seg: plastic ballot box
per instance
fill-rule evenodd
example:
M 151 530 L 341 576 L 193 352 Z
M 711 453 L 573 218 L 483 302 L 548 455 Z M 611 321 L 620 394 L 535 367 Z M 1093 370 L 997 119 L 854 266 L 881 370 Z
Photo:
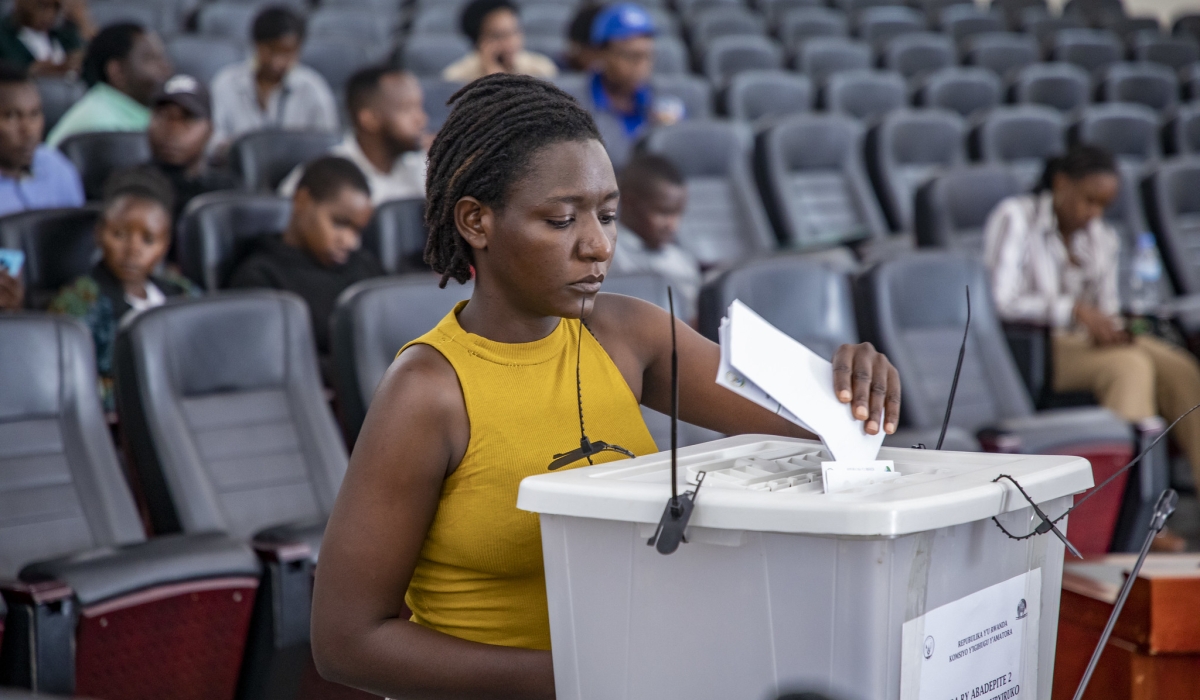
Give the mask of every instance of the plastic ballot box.
M 1032 532 L 1041 521 L 1005 474 L 1014 478 L 1047 515 L 1057 518 L 1093 482 L 1089 462 L 1078 457 L 966 453 L 884 448 L 878 459 L 893 460 L 898 477 L 825 494 L 820 467 L 829 457 L 818 442 L 759 435 L 727 438 L 678 450 L 677 476 L 681 494 L 705 473 L 683 545 L 667 556 L 648 545 L 670 495 L 670 454 L 664 453 L 526 478 L 520 485 L 517 507 L 540 514 L 557 695 L 558 699 L 767 700 L 789 691 L 813 690 L 847 700 L 1050 700 L 1065 545 L 1052 534 L 1012 540 L 992 520 L 993 516 L 1015 536 Z

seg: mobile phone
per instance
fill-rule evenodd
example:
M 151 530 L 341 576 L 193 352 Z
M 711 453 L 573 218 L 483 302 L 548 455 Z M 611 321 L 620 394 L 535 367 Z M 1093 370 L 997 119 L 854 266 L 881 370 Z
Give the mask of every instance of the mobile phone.
M 25 260 L 25 254 L 22 250 L 12 249 L 0 248 L 0 269 L 3 269 L 9 276 L 16 277 L 19 275 Z

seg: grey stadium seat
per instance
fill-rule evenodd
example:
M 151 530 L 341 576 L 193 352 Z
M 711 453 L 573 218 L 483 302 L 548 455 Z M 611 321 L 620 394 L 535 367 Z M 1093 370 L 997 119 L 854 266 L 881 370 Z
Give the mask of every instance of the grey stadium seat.
M 381 63 L 386 57 L 386 50 L 381 50 L 380 45 L 341 35 L 310 36 L 305 42 L 301 54 L 301 62 L 319 73 L 328 83 L 331 89 L 337 94 L 342 93 L 349 78 L 356 72 L 365 67 Z
M 778 35 L 790 52 L 794 53 L 803 42 L 818 37 L 845 37 L 849 35 L 849 21 L 844 13 L 824 7 L 807 7 L 789 10 L 782 16 L 779 24 Z
M 199 9 L 197 17 L 197 27 L 200 34 L 211 36 L 221 36 L 243 41 L 249 41 L 252 23 L 260 8 L 254 4 L 227 0 L 204 5 Z
M 913 0 L 908 4 L 922 11 L 927 21 L 930 26 L 935 26 L 942 12 L 949 7 L 957 5 L 966 5 L 971 4 L 971 0 Z
M 1174 154 L 1195 154 L 1200 153 L 1200 104 L 1193 103 L 1181 106 L 1171 115 L 1164 127 L 1164 143 L 1169 153 Z
M 1100 95 L 1103 100 L 1110 102 L 1125 102 L 1141 104 L 1159 111 L 1165 111 L 1175 106 L 1179 99 L 1179 84 L 1174 71 L 1169 67 L 1155 63 L 1143 62 L 1141 63 L 1115 63 L 1104 70 L 1100 85 Z
M 720 121 L 694 120 L 655 130 L 645 139 L 648 150 L 669 158 L 686 178 L 689 191 L 689 205 L 680 225 L 679 243 L 695 255 L 703 266 L 726 266 L 745 258 L 774 250 L 776 244 L 751 175 L 747 156 L 750 144 L 750 134 L 744 125 Z
M 212 292 L 224 287 L 236 264 L 252 240 L 260 236 L 278 234 L 284 230 L 291 216 L 291 200 L 281 197 L 240 192 L 215 192 L 198 196 L 189 203 L 178 227 L 177 251 L 182 272 L 203 289 Z
M 734 76 L 724 94 L 725 112 L 732 118 L 752 122 L 765 117 L 777 117 L 809 111 L 813 103 L 813 92 L 811 81 L 805 76 L 781 70 L 743 71 Z
M 1048 15 L 1043 12 L 1039 13 L 1027 13 L 1023 14 L 1020 30 L 1033 36 L 1039 43 L 1044 45 L 1050 41 L 1057 32 L 1067 29 L 1084 29 L 1087 25 L 1077 17 L 1053 15 Z
M 926 182 L 917 192 L 914 205 L 915 235 L 917 245 L 921 247 L 953 248 L 979 255 L 983 252 L 983 239 L 984 227 L 991 212 L 1004 199 L 1027 191 L 1007 167 L 995 163 L 952 168 Z
M 701 294 L 701 332 L 714 340 L 721 319 L 734 299 L 739 299 L 785 333 L 799 341 L 824 358 L 831 359 L 839 345 L 858 343 L 852 295 L 846 272 L 812 255 L 785 255 L 746 263 L 719 276 L 705 285 Z M 885 438 L 885 444 L 908 447 L 917 443 L 936 444 L 937 431 L 904 430 Z M 947 432 L 945 450 L 979 451 L 978 442 L 967 433 L 957 430 Z
M 858 279 L 859 313 L 866 327 L 864 334 L 885 352 L 905 380 L 903 421 L 914 428 L 935 429 L 941 425 L 966 320 L 965 287 L 971 287 L 971 322 L 965 357 L 950 424 L 973 434 L 985 431 L 1005 435 L 1017 452 L 1071 454 L 1077 449 L 1133 442 L 1132 428 L 1104 408 L 1083 408 L 1036 412 L 1012 357 L 988 293 L 988 280 L 982 265 L 975 257 L 957 252 L 921 251 L 881 263 Z
M 151 156 L 149 144 L 145 132 L 117 131 L 113 132 L 83 132 L 68 137 L 59 144 L 59 150 L 74 164 L 80 175 L 87 200 L 94 201 L 102 199 L 104 183 L 113 172 L 148 162 Z
M 1002 87 L 1000 81 L 993 72 L 983 68 L 971 67 L 949 67 L 930 73 L 921 81 L 916 94 L 917 105 L 947 109 L 966 117 L 989 110 L 1002 103 Z
M 229 160 L 235 173 L 239 176 L 245 188 L 252 191 L 273 192 L 283 179 L 297 166 L 322 155 L 341 140 L 341 135 L 334 132 L 286 130 L 273 129 L 249 132 L 237 138 L 230 147 Z
M 117 395 L 123 427 L 130 439 L 133 462 L 144 489 L 150 518 L 157 532 L 225 532 L 240 538 L 252 538 L 267 529 L 288 524 L 302 525 L 313 533 L 314 552 L 346 469 L 347 455 L 323 392 L 307 308 L 300 297 L 271 290 L 255 290 L 173 303 L 143 312 L 122 327 L 116 343 Z
M 1143 183 L 1144 195 L 1150 225 L 1156 234 L 1166 269 L 1176 289 L 1182 294 L 1200 294 L 1200 189 L 1200 156 L 1184 156 L 1164 161 Z
M 1049 11 L 1046 0 L 992 0 L 989 8 L 1004 15 L 1007 24 L 1010 28 L 1017 29 L 1021 28 L 1021 14 L 1029 9 L 1047 16 Z
M 434 275 L 408 275 L 367 280 L 346 289 L 339 298 L 332 319 L 331 344 L 334 386 L 339 400 L 343 429 L 351 445 L 356 439 L 377 386 L 401 347 L 430 330 L 460 301 L 469 298 L 473 288 L 472 283 L 461 285 L 452 279 L 443 290 L 438 287 L 439 278 Z
M 244 39 L 234 39 L 229 37 L 201 35 L 180 35 L 172 38 L 167 42 L 167 51 L 177 72 L 193 76 L 207 85 L 222 68 L 245 60 L 249 56 Z
M 1172 34 L 1176 36 L 1189 36 L 1200 41 L 1200 13 L 1186 13 L 1177 17 L 1172 25 Z
M 788 245 L 800 247 L 846 242 L 887 235 L 888 228 L 867 174 L 862 155 L 863 129 L 854 119 L 835 114 L 802 114 L 782 120 L 759 136 L 756 151 L 756 167 L 763 194 L 776 227 Z
M 1117 157 L 1122 164 L 1142 165 L 1158 159 L 1161 155 L 1158 115 L 1152 110 L 1144 105 L 1120 103 L 1108 103 L 1088 106 L 1080 111 L 1068 134 L 1072 140 L 1101 146 Z
M 654 38 L 654 73 L 659 74 L 680 74 L 689 72 L 689 61 L 687 52 L 682 41 L 676 37 L 668 35 L 659 35 Z
M 907 7 L 888 6 L 868 8 L 859 13 L 855 21 L 856 35 L 861 39 L 876 47 L 882 47 L 891 39 L 905 34 L 924 31 L 926 27 L 925 19 L 919 12 Z
M 36 77 L 35 81 L 42 101 L 42 108 L 44 119 L 44 132 L 49 133 L 54 127 L 65 112 L 86 93 L 86 85 L 77 79 L 56 77 Z
M 931 32 L 918 32 L 899 35 L 887 42 L 880 55 L 882 67 L 898 72 L 906 78 L 911 79 L 928 72 L 955 65 L 957 58 L 957 53 L 953 42 L 946 36 Z
M 89 9 L 89 16 L 96 27 L 101 28 L 120 23 L 132 22 L 151 29 L 163 35 L 169 36 L 177 31 L 173 9 L 169 3 L 152 0 L 110 0 L 103 2 L 91 2 Z
M 449 115 L 451 109 L 447 102 L 451 96 L 463 87 L 464 83 L 449 81 L 444 81 L 437 77 L 420 79 L 423 95 L 423 106 L 428 118 L 427 128 L 432 134 L 440 129 Z
M 1190 101 L 1195 101 L 1200 100 L 1200 63 L 1195 63 L 1185 67 L 1179 71 L 1179 78 L 1184 96 Z
M 1034 64 L 1018 70 L 1012 88 L 1014 101 L 1018 103 L 1047 105 L 1065 113 L 1090 103 L 1091 84 L 1089 75 L 1081 68 L 1072 64 L 1055 62 Z
M 321 8 L 313 12 L 308 18 L 307 31 L 309 39 L 321 37 L 337 37 L 356 38 L 365 43 L 377 47 L 390 44 L 397 20 L 396 14 L 368 9 L 345 7 Z
M 872 50 L 866 43 L 842 38 L 830 37 L 818 37 L 805 42 L 800 47 L 795 57 L 795 68 L 806 74 L 819 86 L 832 74 L 842 70 L 863 69 L 872 67 Z
M 568 46 L 566 36 L 534 35 L 526 36 L 524 45 L 526 50 L 536 53 L 543 54 L 559 65 L 564 65 Z M 659 54 L 657 47 L 658 43 L 656 39 L 656 58 Z
M 16 249 L 24 252 L 25 258 L 22 274 L 24 282 L 26 308 L 45 309 L 62 287 L 88 271 L 101 258 L 93 231 L 101 213 L 96 206 L 80 208 L 43 209 L 19 212 L 0 217 L 0 248 Z
M 1079 66 L 1089 72 L 1096 72 L 1122 60 L 1124 53 L 1124 48 L 1118 37 L 1108 31 L 1085 29 L 1065 29 L 1054 33 L 1049 42 L 1051 60 L 1068 62 Z
M 893 231 L 911 231 L 913 222 L 912 210 L 914 193 L 923 183 L 942 169 L 962 163 L 964 159 L 964 122 L 957 114 L 944 110 L 928 109 L 924 110 L 897 110 L 885 116 L 882 121 L 868 132 L 866 152 L 869 171 Z
M 1005 32 L 979 33 L 966 40 L 964 50 L 964 63 L 990 69 L 1004 80 L 1012 73 L 1040 61 L 1040 52 L 1036 41 L 1028 35 Z
M 979 34 L 1003 31 L 1005 26 L 1001 15 L 981 9 L 972 4 L 965 5 L 954 5 L 943 10 L 939 18 L 939 25 L 942 31 L 950 36 L 960 44 L 970 37 Z
M 564 36 L 575 10 L 567 5 L 562 5 L 541 3 L 528 5 L 521 10 L 520 20 L 522 29 L 527 36 Z
M 444 68 L 468 53 L 471 48 L 466 38 L 456 34 L 410 34 L 400 49 L 404 66 L 419 76 L 438 77 Z
M 362 246 L 375 254 L 388 274 L 428 271 L 428 267 L 424 262 L 423 258 L 428 236 L 425 230 L 423 218 L 425 201 L 424 197 L 418 198 L 393 200 L 381 203 L 376 207 L 371 221 L 362 234 Z
M 1046 160 L 1062 154 L 1066 146 L 1064 119 L 1059 111 L 1040 105 L 1016 105 L 997 108 L 984 116 L 972 130 L 971 139 L 976 157 L 985 162 L 1006 164 L 1025 189 L 1030 189 L 1035 185 L 1043 172 Z
M 755 5 L 764 13 L 770 27 L 774 30 L 778 30 L 787 14 L 796 10 L 815 8 L 824 8 L 828 5 L 822 0 L 763 0 Z
M 709 7 L 702 10 L 689 22 L 691 43 L 698 57 L 702 56 L 707 46 L 716 38 L 726 36 L 766 36 L 766 22 L 762 16 L 742 7 L 733 5 Z
M 690 74 L 651 75 L 651 85 L 656 95 L 672 97 L 679 100 L 684 104 L 686 118 L 705 118 L 711 115 L 712 111 L 713 97 L 711 84 L 701 77 Z
M 717 85 L 721 85 L 739 71 L 754 69 L 780 69 L 783 64 L 782 51 L 777 43 L 764 36 L 735 35 L 719 37 L 710 42 L 704 50 L 703 71 L 710 81 Z
M 443 5 L 435 4 L 421 8 L 415 15 L 411 29 L 411 34 L 454 34 L 460 31 L 460 24 L 461 8 L 448 3 Z
M 1115 32 L 1125 43 L 1130 43 L 1133 38 L 1139 34 L 1146 34 L 1157 35 L 1161 34 L 1162 28 L 1157 18 L 1149 16 L 1139 16 L 1135 17 L 1125 16 L 1113 16 L 1101 22 L 1096 26 Z
M 1133 56 L 1136 60 L 1153 62 L 1165 65 L 1176 71 L 1200 60 L 1200 45 L 1195 38 L 1181 36 L 1171 37 L 1143 34 L 1137 34 L 1132 41 L 1133 47 Z
M 862 69 L 843 71 L 830 75 L 821 93 L 822 106 L 829 111 L 848 114 L 861 120 L 868 121 L 875 119 L 892 110 L 905 106 L 907 102 L 907 84 L 902 75 L 893 71 Z

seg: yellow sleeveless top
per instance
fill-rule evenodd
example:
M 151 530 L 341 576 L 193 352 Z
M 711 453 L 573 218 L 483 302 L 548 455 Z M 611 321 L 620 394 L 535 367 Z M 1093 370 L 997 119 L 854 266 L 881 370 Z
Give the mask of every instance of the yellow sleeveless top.
M 554 455 L 579 448 L 580 436 L 575 372 L 580 320 L 563 319 L 549 336 L 531 343 L 504 344 L 463 331 L 456 316 L 467 302 L 461 302 L 430 332 L 406 345 L 425 344 L 437 350 L 449 361 L 458 375 L 470 424 L 470 440 L 462 461 L 444 483 L 438 506 L 405 597 L 416 623 L 466 640 L 505 646 L 550 650 L 550 634 L 538 514 L 516 509 L 519 482 L 527 476 L 546 473 Z M 619 445 L 639 456 L 657 451 L 641 415 L 638 403 L 615 364 L 587 329 L 583 329 L 580 371 L 585 426 L 588 439 Z M 592 456 L 594 464 L 627 458 L 612 451 Z M 589 464 L 585 458 L 567 469 Z

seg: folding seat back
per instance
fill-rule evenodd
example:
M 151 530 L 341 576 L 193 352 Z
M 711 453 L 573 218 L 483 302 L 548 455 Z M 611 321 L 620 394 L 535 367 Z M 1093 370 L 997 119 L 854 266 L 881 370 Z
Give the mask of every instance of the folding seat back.
M 983 10 L 972 4 L 967 5 L 953 5 L 942 11 L 939 20 L 939 24 L 943 32 L 952 37 L 956 42 L 961 44 L 968 38 L 978 34 L 1003 31 L 1005 26 L 1001 15 Z
M 423 260 L 424 252 L 428 236 L 424 226 L 424 198 L 386 201 L 375 208 L 371 222 L 362 234 L 363 247 L 373 252 L 389 275 L 407 272 L 427 271 L 428 267 Z
M 165 35 L 173 34 L 177 28 L 174 22 L 174 14 L 170 4 L 153 0 L 111 0 L 102 2 L 91 2 L 89 8 L 89 16 L 98 28 L 120 23 L 135 23 Z
M 1122 0 L 1067 0 L 1062 11 L 1064 16 L 1076 16 L 1086 23 L 1093 26 L 1105 26 L 1113 17 L 1125 17 L 1125 10 Z
M 662 75 L 672 75 L 689 73 L 689 61 L 687 52 L 682 41 L 675 36 L 659 34 L 655 37 L 654 48 L 654 73 Z
M 438 77 L 444 68 L 465 55 L 471 50 L 468 40 L 459 34 L 410 34 L 404 41 L 401 51 L 403 65 L 419 76 Z
M 763 0 L 755 5 L 764 13 L 771 30 L 778 30 L 781 26 L 784 18 L 788 13 L 798 10 L 804 10 L 814 8 L 824 8 L 828 5 L 822 0 Z
M 1098 24 L 1099 28 L 1106 29 L 1115 33 L 1124 42 L 1128 44 L 1136 35 L 1144 33 L 1152 35 L 1159 35 L 1162 29 L 1156 17 L 1144 16 L 1133 17 L 1125 16 L 1109 16 Z
M 679 243 L 695 255 L 703 266 L 731 265 L 741 259 L 773 250 L 776 244 L 749 170 L 748 153 L 751 142 L 748 128 L 742 124 L 705 120 L 691 120 L 653 131 L 646 139 L 647 150 L 668 157 L 686 177 L 689 193 L 689 203 L 680 226 Z
M 690 35 L 692 44 L 697 50 L 699 55 L 703 55 L 704 48 L 714 39 L 725 36 L 766 36 L 766 22 L 762 16 L 738 5 L 723 5 L 703 9 L 694 16 L 690 23 Z
M 1086 71 L 1075 65 L 1061 62 L 1032 64 L 1018 71 L 1013 86 L 1013 98 L 1016 103 L 1047 105 L 1065 113 L 1089 104 L 1091 88 L 1090 78 Z
M 681 74 L 651 75 L 651 85 L 656 96 L 660 98 L 668 97 L 680 101 L 683 105 L 686 118 L 706 118 L 712 115 L 713 93 L 711 84 L 703 78 L 692 74 L 682 73 Z
M 1179 77 L 1182 88 L 1182 92 L 1187 100 L 1192 101 L 1200 100 L 1200 63 L 1195 63 L 1185 67 L 1179 71 Z
M 967 64 L 989 69 L 1003 79 L 1007 79 L 1014 72 L 1036 63 L 1040 60 L 1040 53 L 1036 41 L 1028 35 L 1005 32 L 979 33 L 966 40 L 964 59 Z
M 847 37 L 849 33 L 849 21 L 844 13 L 821 6 L 792 9 L 783 14 L 779 21 L 778 35 L 789 50 L 794 53 L 803 42 L 820 37 Z
M 986 115 L 973 130 L 971 140 L 978 158 L 984 162 L 1005 164 L 1025 189 L 1032 188 L 1042 174 L 1046 160 L 1062 154 L 1066 149 L 1065 126 L 1061 113 L 1049 107 L 1030 104 L 996 108 Z
M 446 35 L 454 34 L 460 31 L 460 23 L 461 7 L 446 2 L 446 4 L 431 4 L 418 10 L 413 20 L 411 35 L 433 34 Z
M 1200 14 L 1196 13 L 1185 13 L 1177 17 L 1172 25 L 1172 34 L 1176 36 L 1184 36 L 1193 38 L 1200 41 Z
M 340 297 L 332 319 L 331 345 L 334 383 L 339 402 L 344 431 L 351 445 L 356 439 L 376 388 L 399 351 L 404 345 L 432 329 L 459 301 L 470 298 L 473 283 L 461 285 L 452 280 L 442 289 L 438 288 L 439 278 L 433 274 L 368 279 L 347 289 Z
M 120 131 L 116 132 L 86 132 L 67 137 L 59 146 L 60 151 L 73 163 L 79 172 L 87 199 L 93 201 L 102 199 L 104 182 L 113 172 L 150 161 L 151 153 L 145 132 Z
M 1083 29 L 1088 26 L 1079 18 L 1066 15 L 1049 15 L 1040 10 L 1022 12 L 1021 30 L 1034 36 L 1038 43 L 1044 45 L 1049 43 L 1058 32 L 1067 29 Z
M 763 193 L 776 228 L 789 245 L 800 247 L 846 242 L 887 235 L 887 225 L 869 181 L 862 158 L 863 129 L 855 120 L 835 114 L 803 114 L 782 120 L 757 138 L 756 161 Z
M 838 72 L 829 77 L 822 91 L 822 102 L 825 109 L 834 112 L 847 114 L 864 121 L 871 121 L 890 111 L 905 106 L 907 102 L 907 84 L 901 74 L 891 71 L 859 69 Z
M 1009 28 L 1018 29 L 1022 27 L 1021 18 L 1023 13 L 1030 10 L 1047 15 L 1049 11 L 1046 0 L 993 0 L 990 4 L 990 9 L 1002 13 Z
M 381 44 L 342 34 L 327 34 L 306 38 L 301 55 L 301 62 L 319 73 L 327 82 L 335 94 L 341 95 L 350 77 L 361 68 L 382 62 L 386 56 L 386 51 L 380 49 Z
M 663 36 L 669 36 L 676 39 L 681 39 L 683 33 L 679 16 L 666 9 L 665 5 L 656 6 L 652 3 L 640 3 L 649 15 L 658 34 L 656 38 Z
M 931 32 L 916 32 L 896 36 L 887 42 L 881 54 L 881 64 L 884 68 L 898 72 L 908 79 L 943 68 L 955 65 L 957 58 L 956 50 L 952 41 L 946 36 Z
M 872 51 L 867 43 L 834 37 L 819 37 L 803 42 L 796 55 L 795 67 L 810 77 L 817 86 L 823 85 L 830 75 L 843 70 L 866 69 L 872 67 Z
M 1101 98 L 1108 102 L 1121 102 L 1141 104 L 1158 111 L 1166 111 L 1175 106 L 1179 99 L 1179 84 L 1174 71 L 1168 67 L 1158 64 L 1147 62 L 1143 63 L 1116 63 L 1104 70 L 1100 90 Z
M 230 147 L 229 160 L 247 190 L 262 192 L 273 192 L 281 182 L 296 166 L 323 155 L 343 137 L 335 132 L 267 129 L 247 133 L 237 138 Z
M 916 94 L 918 105 L 947 109 L 966 117 L 989 110 L 1002 102 L 1002 87 L 1000 81 L 993 72 L 983 68 L 959 67 L 948 67 L 929 74 L 921 82 Z
M 1164 128 L 1164 140 L 1169 153 L 1176 154 L 1193 154 L 1200 153 L 1200 105 L 1194 104 L 1188 104 L 1178 108 L 1171 117 Z
M 954 248 L 982 255 L 984 226 L 990 214 L 1001 201 L 1025 191 L 1021 184 L 1007 167 L 995 163 L 952 168 L 926 182 L 917 192 L 915 200 L 915 231 L 917 245 L 923 247 Z
M 167 50 L 176 72 L 192 76 L 207 85 L 223 67 L 246 60 L 248 54 L 244 39 L 239 40 L 222 36 L 196 35 L 180 35 L 171 38 L 167 43 Z
M 198 9 L 197 26 L 200 34 L 211 36 L 220 36 L 245 41 L 249 39 L 251 26 L 254 18 L 261 9 L 255 4 L 226 0 L 203 5 Z
M 1139 166 L 1158 159 L 1161 155 L 1158 115 L 1151 109 L 1140 104 L 1109 103 L 1092 105 L 1081 110 L 1069 133 L 1072 140 L 1104 147 L 1124 165 Z
M 1133 38 L 1133 56 L 1136 60 L 1158 63 L 1177 71 L 1200 60 L 1200 45 L 1195 38 L 1181 36 L 1171 37 L 1157 35 L 1139 34 Z
M 86 90 L 86 86 L 78 79 L 46 76 L 34 78 L 42 101 L 42 109 L 44 117 L 44 129 L 46 133 L 52 130 L 62 116 L 74 103 L 81 99 Z
M 260 290 L 174 303 L 143 312 L 121 329 L 115 349 L 118 406 L 155 531 L 222 532 L 246 539 L 265 529 L 288 523 L 322 521 L 328 516 L 346 468 L 347 455 L 322 391 L 308 311 L 302 299 L 286 293 Z
M 765 118 L 774 118 L 809 111 L 813 102 L 812 82 L 805 76 L 781 70 L 761 71 L 743 71 L 733 77 L 725 93 L 725 112 L 732 118 L 750 122 Z
M 252 240 L 260 236 L 282 233 L 291 215 L 291 201 L 280 197 L 237 192 L 215 192 L 198 196 L 187 206 L 178 229 L 177 249 L 180 265 L 184 274 L 203 288 L 211 292 L 224 287 L 236 264 L 245 253 Z
M 19 249 L 25 253 L 25 263 L 22 270 L 27 308 L 44 310 L 61 288 L 88 271 L 100 259 L 93 231 L 101 213 L 97 207 L 84 207 L 25 211 L 0 217 L 0 248 Z
M 853 18 L 864 11 L 871 8 L 889 6 L 902 6 L 906 4 L 900 0 L 834 0 L 833 6 L 845 12 Z
M 1200 156 L 1184 156 L 1164 161 L 1144 182 L 1146 207 L 1150 224 L 1156 234 L 1166 268 L 1175 287 L 1182 294 L 1200 294 Z
M 927 22 L 931 26 L 936 26 L 938 19 L 943 11 L 951 6 L 971 4 L 971 0 L 915 0 L 909 4 L 922 12 Z
M 1094 73 L 1122 60 L 1124 52 L 1121 42 L 1113 33 L 1103 30 L 1081 29 L 1064 29 L 1055 33 L 1050 40 L 1050 55 L 1053 60 L 1067 62 L 1077 65 L 1090 73 Z
M 163 697 L 233 700 L 260 567 L 250 547 L 219 535 L 146 540 L 138 512 L 119 463 L 97 393 L 97 379 L 90 332 L 77 321 L 61 316 L 23 314 L 0 316 L 0 478 L 0 574 L 8 610 L 0 622 L 5 634 L 0 650 L 0 683 L 55 693 L 148 700 Z
M 734 7 L 739 8 L 743 5 L 740 0 L 675 0 L 674 5 L 680 16 L 685 19 L 689 19 L 694 17 L 700 12 L 709 8 L 722 7 Z
M 445 81 L 435 77 L 420 78 L 423 95 L 423 106 L 428 118 L 427 128 L 432 134 L 440 129 L 449 115 L 450 107 L 447 103 L 450 97 L 460 89 L 465 84 L 454 81 Z
M 521 9 L 521 27 L 524 33 L 529 36 L 564 36 L 575 10 L 568 5 L 548 4 L 542 3 L 529 5 Z
M 885 116 L 882 121 L 868 132 L 867 149 L 868 167 L 893 231 L 912 231 L 913 196 L 920 185 L 944 168 L 960 164 L 964 161 L 964 122 L 957 114 L 943 110 L 930 109 L 926 110 L 896 110 Z
M 384 11 L 346 7 L 321 8 L 312 13 L 307 22 L 307 31 L 310 38 L 337 36 L 351 38 L 358 38 L 364 42 L 378 45 L 390 43 L 396 22 L 395 14 Z
M 883 47 L 892 38 L 905 34 L 924 31 L 926 27 L 925 18 L 918 12 L 908 7 L 892 6 L 866 8 L 857 17 L 855 23 L 857 36 L 872 46 Z
M 705 76 L 716 85 L 723 85 L 735 74 L 744 70 L 759 69 L 781 69 L 783 64 L 781 47 L 772 40 L 764 36 L 733 35 L 717 37 L 708 43 L 704 51 L 703 66 Z

